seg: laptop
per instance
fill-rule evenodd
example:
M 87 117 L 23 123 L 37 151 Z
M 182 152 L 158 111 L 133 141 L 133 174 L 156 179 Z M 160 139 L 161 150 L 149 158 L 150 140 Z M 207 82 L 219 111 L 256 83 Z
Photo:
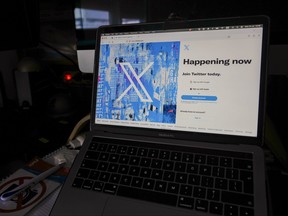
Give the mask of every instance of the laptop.
M 263 128 L 265 109 L 265 93 L 269 28 L 269 18 L 264 16 L 253 16 L 199 20 L 105 26 L 98 28 L 95 55 L 95 65 L 91 117 L 91 128 L 64 184 L 52 210 L 51 215 L 176 215 L 267 215 L 265 161 L 262 148 L 263 142 Z

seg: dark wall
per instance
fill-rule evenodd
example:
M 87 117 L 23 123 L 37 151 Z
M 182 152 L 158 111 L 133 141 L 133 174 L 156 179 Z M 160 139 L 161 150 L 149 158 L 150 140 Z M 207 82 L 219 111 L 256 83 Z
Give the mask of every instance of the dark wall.
M 0 37 L 0 50 L 10 50 L 14 49 L 32 47 L 38 45 L 39 35 L 39 0 L 20 0 L 16 2 L 14 1 L 5 1 L 1 2 L 0 19 L 1 32 Z
M 187 0 L 156 0 L 158 1 L 148 0 L 148 21 L 162 20 L 167 19 L 170 13 L 174 13 L 181 17 L 185 19 L 199 19 L 223 17 L 243 16 L 254 15 L 268 15 L 271 19 L 271 44 L 288 44 L 288 22 L 287 24 L 288 16 L 288 6 L 282 2 L 270 0 L 243 0 L 239 1 L 227 0 L 219 0 L 215 1 L 203 0 L 193 0 L 195 1 Z

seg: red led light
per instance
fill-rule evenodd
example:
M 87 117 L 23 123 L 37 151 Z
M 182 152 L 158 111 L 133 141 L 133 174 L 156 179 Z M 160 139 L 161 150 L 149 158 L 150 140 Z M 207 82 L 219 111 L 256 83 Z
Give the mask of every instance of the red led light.
M 64 75 L 64 79 L 65 81 L 69 81 L 72 80 L 72 75 L 68 73 Z

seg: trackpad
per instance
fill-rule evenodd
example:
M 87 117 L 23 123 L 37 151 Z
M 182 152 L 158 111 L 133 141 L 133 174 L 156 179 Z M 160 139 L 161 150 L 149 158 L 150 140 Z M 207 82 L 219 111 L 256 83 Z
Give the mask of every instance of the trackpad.
M 152 203 L 148 203 L 140 201 L 136 201 L 123 198 L 119 197 L 112 197 L 114 198 L 109 198 L 104 210 L 104 216 L 119 215 L 131 216 L 142 215 L 163 215 L 167 216 L 171 215 L 172 216 L 179 215 L 179 213 L 182 215 L 190 215 L 191 213 L 189 214 L 186 212 L 179 209 L 168 207 L 163 206 Z

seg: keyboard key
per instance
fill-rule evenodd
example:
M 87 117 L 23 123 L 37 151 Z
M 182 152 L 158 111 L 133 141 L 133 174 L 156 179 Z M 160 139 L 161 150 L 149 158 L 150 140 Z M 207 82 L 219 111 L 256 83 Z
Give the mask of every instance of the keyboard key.
M 89 169 L 85 169 L 81 168 L 78 170 L 77 177 L 82 178 L 88 178 L 90 171 Z
M 203 198 L 203 200 L 206 196 L 206 189 L 202 187 L 194 187 L 193 196 L 197 198 Z
M 240 173 L 240 179 L 245 182 L 253 182 L 253 173 L 250 171 L 241 170 Z
M 251 208 L 240 207 L 240 216 L 254 216 L 254 210 Z
M 174 162 L 170 161 L 164 161 L 163 164 L 163 169 L 168 170 L 173 170 L 174 166 Z
M 246 206 L 251 207 L 255 206 L 254 205 L 254 200 L 253 196 L 239 193 L 234 192 L 222 191 L 221 194 L 221 201 L 224 202 L 234 204 Z
M 82 187 L 82 188 L 87 190 L 91 190 L 94 183 L 94 182 L 95 181 L 86 179 L 83 184 Z
M 120 165 L 118 171 L 118 173 L 123 174 L 127 174 L 129 170 L 129 166 L 127 165 Z
M 180 196 L 179 198 L 178 205 L 180 207 L 184 208 L 193 209 L 194 207 L 194 198 Z
M 163 171 L 161 170 L 156 169 L 152 170 L 151 178 L 156 179 L 162 179 L 163 173 Z
M 98 144 L 99 143 L 95 142 L 92 141 L 89 146 L 89 150 L 91 150 L 95 151 L 97 149 L 98 145 Z
M 75 178 L 73 183 L 72 186 L 77 188 L 81 188 L 84 181 L 84 179 L 79 178 Z
M 231 179 L 238 179 L 239 177 L 239 170 L 233 169 L 226 169 L 226 178 Z
M 170 159 L 174 161 L 181 161 L 181 159 L 182 153 L 180 152 L 172 152 L 171 155 Z
M 101 172 L 99 176 L 99 180 L 104 182 L 108 182 L 109 179 L 111 174 L 107 172 Z
M 122 154 L 126 154 L 127 150 L 127 146 L 119 146 L 117 150 L 117 153 Z
M 136 187 L 137 187 L 141 188 L 143 183 L 143 178 L 137 177 L 133 177 L 131 184 L 131 186 Z
M 101 151 L 105 152 L 107 150 L 108 146 L 108 144 L 104 143 L 100 143 L 98 146 L 97 151 Z
M 149 179 L 145 179 L 143 183 L 143 187 L 144 189 L 148 189 L 152 190 L 153 189 L 155 184 L 155 180 Z
M 150 201 L 158 203 L 163 204 L 174 206 L 176 206 L 177 202 L 177 197 L 176 195 L 159 192 L 145 190 L 136 188 L 132 188 L 123 186 L 119 186 L 118 190 L 117 195 L 122 196 L 139 199 L 141 200 Z
M 98 171 L 91 170 L 89 177 L 89 179 L 96 180 L 98 180 L 98 178 L 100 174 L 100 172 Z
M 130 159 L 130 157 L 126 155 L 121 155 L 119 159 L 119 163 L 122 164 L 128 164 L 128 163 Z
M 220 189 L 224 189 L 225 191 L 228 187 L 228 183 L 227 179 L 217 178 L 215 178 L 215 188 Z
M 131 166 L 129 170 L 129 175 L 136 176 L 138 176 L 140 172 L 140 168 L 141 167 Z
M 211 167 L 209 166 L 204 165 L 200 165 L 199 174 L 201 175 L 205 175 L 210 176 L 211 174 Z
M 112 183 L 118 184 L 120 181 L 121 175 L 119 174 L 111 174 L 109 182 Z
M 98 162 L 93 160 L 84 159 L 81 165 L 82 168 L 95 169 L 97 168 Z
M 118 145 L 110 144 L 107 149 L 107 152 L 111 153 L 115 153 L 117 150 Z
M 93 151 L 87 151 L 85 155 L 86 160 L 87 159 L 90 159 L 97 160 L 99 156 L 99 152 Z
M 207 164 L 209 165 L 218 166 L 219 161 L 219 157 L 215 156 L 207 156 Z
M 103 182 L 95 181 L 93 186 L 93 190 L 96 191 L 102 191 L 104 184 Z
M 213 167 L 212 174 L 212 176 L 217 177 L 223 178 L 224 177 L 225 169 L 226 168 L 220 167 Z
M 150 149 L 148 152 L 148 157 L 154 158 L 158 158 L 159 150 L 155 149 Z
M 137 155 L 139 156 L 146 157 L 148 153 L 148 149 L 143 148 L 139 148 L 138 151 Z
M 117 185 L 109 183 L 106 183 L 103 190 L 105 193 L 114 194 L 115 194 L 118 187 Z
M 151 169 L 147 168 L 142 168 L 140 174 L 140 176 L 146 178 L 150 178 L 152 171 Z
M 242 192 L 242 182 L 240 181 L 233 180 L 229 180 L 229 190 L 232 191 L 238 192 Z
M 178 183 L 186 184 L 187 182 L 188 175 L 185 173 L 176 173 L 176 176 L 175 181 Z
M 201 185 L 201 186 L 205 187 L 209 187 L 212 188 L 214 184 L 214 179 L 212 177 L 202 176 Z
M 225 205 L 224 210 L 224 215 L 227 216 L 236 216 L 240 215 L 238 213 L 238 206 L 232 205 Z
M 168 183 L 167 190 L 167 192 L 171 193 L 178 194 L 180 186 L 180 184 L 174 183 Z
M 161 169 L 162 165 L 162 160 L 157 159 L 153 159 L 151 164 L 151 168 Z
M 232 167 L 232 158 L 222 157 L 220 157 L 220 166 L 225 167 Z
M 210 205 L 209 212 L 215 214 L 222 215 L 223 213 L 223 205 L 222 203 L 214 202 L 210 202 Z
M 185 153 L 183 153 L 182 160 L 182 162 L 189 163 L 191 162 L 192 164 L 193 160 L 193 154 Z
M 132 178 L 131 176 L 124 175 L 121 177 L 120 184 L 128 186 L 130 185 Z
M 163 180 L 168 181 L 174 181 L 175 177 L 175 173 L 170 171 L 165 171 L 163 176 Z
M 167 183 L 168 182 L 160 181 L 156 181 L 155 185 L 155 189 L 156 191 L 165 192 L 166 191 Z
M 108 161 L 109 155 L 109 153 L 105 152 L 101 152 L 99 156 L 99 160 L 102 161 Z
M 119 155 L 115 154 L 111 154 L 109 158 L 109 162 L 116 163 L 117 163 L 119 159 Z
M 205 164 L 206 162 L 206 156 L 204 155 L 195 155 L 194 162 L 200 164 Z
M 109 163 L 105 162 L 100 162 L 98 168 L 98 170 L 102 171 L 106 171 L 108 168 Z
M 139 165 L 140 161 L 140 158 L 138 157 L 132 156 L 130 159 L 129 164 L 135 166 Z
M 252 170 L 253 168 L 252 162 L 251 160 L 235 159 L 234 158 L 233 167 L 233 168 L 240 169 Z
M 192 194 L 192 186 L 188 185 L 184 185 L 182 184 L 180 188 L 180 194 L 184 196 L 191 196 Z
M 190 174 L 188 178 L 188 184 L 195 185 L 200 185 L 200 177 L 201 176 L 197 175 Z
M 196 199 L 195 205 L 195 209 L 199 211 L 207 212 L 208 210 L 208 201 L 206 200 Z
M 181 162 L 176 162 L 175 165 L 174 170 L 177 172 L 185 172 L 186 168 L 186 164 Z
M 138 150 L 138 148 L 134 147 L 128 147 L 127 154 L 130 155 L 136 155 Z
M 151 161 L 152 161 L 151 158 L 141 158 L 140 165 L 146 167 L 150 167 Z
M 220 199 L 220 190 L 212 189 L 208 189 L 207 192 L 207 199 L 217 201 L 221 200 Z
M 118 171 L 119 165 L 115 163 L 110 163 L 108 167 L 108 171 L 111 172 L 117 172 Z
M 160 159 L 166 159 L 164 160 L 169 159 L 170 155 L 170 152 L 168 151 L 160 151 L 159 156 Z
M 198 174 L 198 170 L 199 166 L 196 164 L 188 164 L 187 167 L 187 172 L 189 173 Z

